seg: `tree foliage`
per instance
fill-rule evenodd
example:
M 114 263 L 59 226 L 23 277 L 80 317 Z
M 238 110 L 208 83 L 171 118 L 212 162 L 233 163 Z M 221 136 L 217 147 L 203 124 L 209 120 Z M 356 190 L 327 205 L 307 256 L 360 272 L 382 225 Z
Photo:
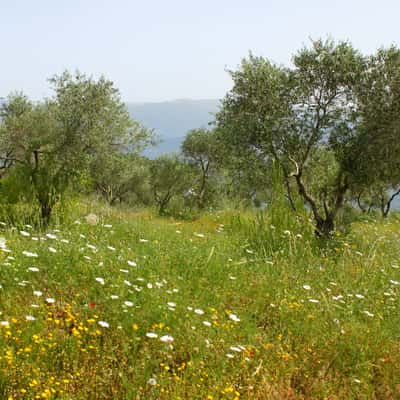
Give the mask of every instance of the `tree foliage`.
M 196 167 L 199 172 L 194 187 L 198 207 L 201 209 L 206 205 L 206 200 L 209 193 L 210 179 L 216 171 L 220 157 L 220 150 L 215 132 L 203 128 L 199 128 L 188 132 L 182 145 L 182 152 L 185 159 L 191 164 Z
M 379 161 L 381 166 L 388 165 L 384 160 L 390 159 L 397 163 L 398 158 L 392 148 L 399 142 L 397 138 L 399 126 L 398 99 L 400 92 L 398 85 L 398 49 L 380 50 L 374 57 L 364 57 L 348 43 L 317 40 L 308 48 L 301 49 L 293 58 L 294 67 L 290 69 L 273 64 L 269 60 L 251 55 L 243 61 L 239 69 L 231 72 L 234 85 L 223 101 L 222 109 L 217 115 L 217 126 L 227 144 L 251 152 L 265 162 L 271 158 L 280 163 L 286 180 L 294 180 L 299 194 L 311 209 L 316 225 L 316 232 L 326 237 L 334 228 L 334 222 L 345 201 L 345 196 L 353 185 L 371 183 L 375 178 L 370 166 Z M 376 92 L 381 100 L 375 101 Z M 388 81 L 391 88 L 388 95 Z
M 172 198 L 180 195 L 183 196 L 189 189 L 192 182 L 191 170 L 189 166 L 183 162 L 178 155 L 173 154 L 161 156 L 151 161 L 150 168 L 150 180 L 155 202 L 156 202 L 160 215 L 166 214 L 168 206 Z
M 102 77 L 97 80 L 78 73 L 74 75 L 66 72 L 51 79 L 55 93 L 53 97 L 41 103 L 34 103 L 22 94 L 11 95 L 2 107 L 1 114 L 0 157 L 3 166 L 18 168 L 27 176 L 37 200 L 40 205 L 43 222 L 47 223 L 51 215 L 52 208 L 71 182 L 75 179 L 98 158 L 123 152 L 139 150 L 151 140 L 151 132 L 131 120 L 117 90 L 111 82 Z

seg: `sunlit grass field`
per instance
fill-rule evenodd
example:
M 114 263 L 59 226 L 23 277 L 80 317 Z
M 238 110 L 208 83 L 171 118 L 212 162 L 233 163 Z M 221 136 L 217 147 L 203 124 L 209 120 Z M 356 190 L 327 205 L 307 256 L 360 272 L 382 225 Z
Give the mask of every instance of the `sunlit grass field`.
M 0 399 L 359 399 L 400 399 L 400 220 L 394 215 L 388 220 L 366 220 L 353 223 L 350 234 L 337 236 L 328 244 L 318 243 L 308 218 L 269 214 L 261 215 L 231 211 L 210 213 L 191 223 L 155 217 L 148 211 L 139 213 L 92 209 L 97 217 L 82 212 L 72 219 L 41 232 L 30 226 L 2 222 L 0 247 Z

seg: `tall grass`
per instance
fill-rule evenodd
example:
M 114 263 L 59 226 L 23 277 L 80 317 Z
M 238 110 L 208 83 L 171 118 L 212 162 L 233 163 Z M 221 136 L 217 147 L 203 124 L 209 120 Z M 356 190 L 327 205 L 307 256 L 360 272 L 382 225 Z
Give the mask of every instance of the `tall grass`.
M 283 198 L 273 195 L 264 213 L 213 212 L 191 222 L 158 217 L 146 210 L 133 212 L 125 209 L 111 209 L 92 200 L 71 202 L 49 228 L 23 226 L 24 219 L 9 220 L 0 227 L 6 243 L 0 252 L 0 398 L 27 399 L 323 399 L 399 398 L 398 384 L 400 307 L 400 246 L 397 216 L 385 221 L 359 221 L 353 224 L 350 235 L 338 235 L 329 246 L 320 247 L 306 213 L 292 214 Z M 97 214 L 98 220 L 84 219 L 90 213 Z

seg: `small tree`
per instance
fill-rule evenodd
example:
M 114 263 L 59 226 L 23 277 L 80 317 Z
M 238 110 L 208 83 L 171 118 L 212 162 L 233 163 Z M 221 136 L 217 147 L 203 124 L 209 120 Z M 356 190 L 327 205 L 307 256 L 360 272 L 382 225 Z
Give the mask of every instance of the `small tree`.
M 198 181 L 195 186 L 195 190 L 198 208 L 204 208 L 210 177 L 216 168 L 219 160 L 219 152 L 217 140 L 215 132 L 201 128 L 199 129 L 195 129 L 188 132 L 184 141 L 182 144 L 182 152 L 186 160 L 197 168 L 199 172 L 199 176 Z
M 170 201 L 174 196 L 183 195 L 188 188 L 191 180 L 189 167 L 176 155 L 164 155 L 166 156 L 161 156 L 151 161 L 150 170 L 150 182 L 154 196 L 154 199 L 158 207 L 160 216 L 165 214 Z
M 114 205 L 117 201 L 121 202 L 127 199 L 130 194 L 142 192 L 143 185 L 148 181 L 148 168 L 142 157 L 131 153 L 127 154 L 117 153 L 103 154 L 98 156 L 91 165 L 91 175 L 95 188 L 108 203 L 110 205 Z

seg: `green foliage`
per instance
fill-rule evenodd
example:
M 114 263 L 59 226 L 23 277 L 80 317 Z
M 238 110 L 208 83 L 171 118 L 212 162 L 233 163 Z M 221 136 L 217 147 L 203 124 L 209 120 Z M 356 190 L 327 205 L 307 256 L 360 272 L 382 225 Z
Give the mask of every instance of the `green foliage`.
M 144 193 L 146 184 L 148 186 L 149 175 L 148 166 L 143 158 L 131 153 L 127 154 L 118 153 L 104 154 L 98 156 L 91 165 L 91 175 L 95 189 L 96 189 L 111 206 L 117 202 L 127 201 L 132 194 L 139 196 Z
M 40 398 L 108 399 L 143 398 L 152 400 L 225 398 L 258 399 L 270 398 L 313 399 L 396 398 L 400 357 L 398 338 L 400 295 L 398 217 L 354 224 L 352 233 L 345 237 L 337 236 L 326 248 L 319 248 L 309 223 L 295 218 L 286 205 L 285 198 L 274 196 L 276 202 L 267 209 L 262 218 L 250 213 L 224 212 L 208 214 L 195 221 L 184 222 L 102 205 L 87 201 L 73 204 L 68 221 L 43 231 L 21 226 L 0 225 L 2 238 L 0 281 L 1 318 L 0 333 L 0 392 L 4 398 Z M 284 180 L 279 170 L 273 171 L 275 192 L 281 193 Z M 98 216 L 97 225 L 84 218 L 90 211 Z
M 51 80 L 56 94 L 53 98 L 42 103 L 34 104 L 21 94 L 11 95 L 1 109 L 0 152 L 3 165 L 9 169 L 14 167 L 24 171 L 30 184 L 25 186 L 24 191 L 33 192 L 37 201 L 40 205 L 42 219 L 45 224 L 49 221 L 53 207 L 74 180 L 79 180 L 84 172 L 97 157 L 104 158 L 128 150 L 137 154 L 152 138 L 151 132 L 130 119 L 129 115 L 120 98 L 118 90 L 114 88 L 113 83 L 102 77 L 97 81 L 79 73 L 72 75 L 66 72 L 60 76 L 56 76 Z
M 348 43 L 318 40 L 313 42 L 311 47 L 301 49 L 293 58 L 294 67 L 290 69 L 275 65 L 264 58 L 251 55 L 243 61 L 239 69 L 230 73 L 235 84 L 223 101 L 221 110 L 217 115 L 217 124 L 220 136 L 226 145 L 237 149 L 237 153 L 251 153 L 265 164 L 273 159 L 280 164 L 289 189 L 289 180 L 294 181 L 300 195 L 312 211 L 316 226 L 316 233 L 327 237 L 333 229 L 335 220 L 344 203 L 346 193 L 361 182 L 365 185 L 373 183 L 375 173 L 370 173 L 371 165 L 384 171 L 388 159 L 398 163 L 398 138 L 400 88 L 396 86 L 400 72 L 397 49 L 380 50 L 377 56 L 365 58 Z M 374 122 L 379 121 L 380 129 L 374 129 Z M 388 87 L 384 83 L 383 76 L 388 76 Z M 382 100 L 374 101 L 376 92 Z M 383 108 L 378 104 L 386 104 Z
M 212 191 L 209 190 L 210 182 L 217 169 L 221 154 L 215 132 L 201 128 L 189 131 L 182 145 L 182 151 L 183 155 L 187 161 L 198 169 L 198 175 L 193 185 L 193 189 L 197 202 L 197 206 L 201 209 L 212 202 Z
M 186 164 L 176 155 L 168 155 L 164 156 L 161 156 L 151 161 L 150 168 L 150 179 L 151 189 L 154 195 L 154 199 L 158 207 L 159 214 L 162 215 L 166 213 L 169 202 L 174 197 L 178 196 L 191 195 L 191 186 L 193 181 L 192 176 L 192 169 Z

